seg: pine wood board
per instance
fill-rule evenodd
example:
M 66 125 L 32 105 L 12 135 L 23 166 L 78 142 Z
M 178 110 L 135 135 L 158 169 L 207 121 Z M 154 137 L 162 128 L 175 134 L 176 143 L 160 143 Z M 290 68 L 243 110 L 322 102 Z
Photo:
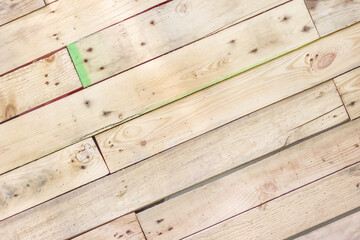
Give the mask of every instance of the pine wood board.
M 264 0 L 253 2 L 242 0 L 229 1 L 225 0 L 196 1 L 180 0 L 175 0 L 166 4 L 96 33 L 82 39 L 74 43 L 68 47 L 78 71 L 84 87 L 110 77 L 115 74 L 121 72 L 192 42 L 202 38 L 225 27 L 260 13 L 282 3 L 288 0 Z
M 130 213 L 106 224 L 94 229 L 75 238 L 72 240 L 99 240 L 104 239 L 102 240 L 110 239 L 133 240 L 145 240 L 145 238 L 137 219 L 135 213 Z
M 321 37 L 325 36 L 346 27 L 351 25 L 360 21 L 360 0 L 305 0 L 310 13 L 317 29 Z
M 43 0 L 2 0 L 0 3 L 0 26 L 5 24 L 11 21 L 29 13 L 42 7 L 46 5 L 45 4 Z
M 47 154 L 112 127 L 124 120 L 158 108 L 167 103 L 183 97 L 197 90 L 220 81 L 230 74 L 262 62 L 283 52 L 300 46 L 317 38 L 317 34 L 312 26 L 311 20 L 305 7 L 298 9 L 304 4 L 299 0 L 284 5 L 197 42 L 125 73 L 91 87 L 0 125 L 0 131 L 10 137 L 0 139 L 0 173 L 22 165 Z M 291 16 L 286 23 L 282 21 L 284 15 Z M 259 48 L 256 53 L 251 52 L 254 47 Z M 304 26 L 308 26 L 307 31 L 303 30 Z M 23 127 L 22 131 L 18 131 L 19 126 Z M 154 72 L 154 68 L 163 70 Z M 189 59 L 188 55 L 197 56 Z M 257 39 L 250 43 L 249 39 Z M 352 65 L 357 63 L 351 60 Z M 342 67 L 348 63 L 344 62 Z
M 335 82 L 338 88 L 340 94 L 351 119 L 354 119 L 360 116 L 360 81 L 360 68 L 357 68 L 353 70 L 334 79 Z
M 108 170 L 101 155 L 92 139 L 88 139 L 83 141 L 40 159 L 22 167 L 9 172 L 0 176 L 0 220 L 1 220 L 39 204 L 57 196 L 108 174 Z
M 241 135 L 239 141 L 245 143 L 238 152 L 232 152 L 233 156 L 224 155 L 223 161 L 218 161 L 216 157 L 208 158 L 212 151 L 205 151 L 210 147 L 202 148 L 206 142 L 216 142 L 225 127 L 220 128 L 192 140 L 118 172 L 112 174 L 80 188 L 21 213 L 0 223 L 0 235 L 9 238 L 15 238 L 20 236 L 24 239 L 68 238 L 108 222 L 130 212 L 137 210 L 218 174 L 252 160 L 260 156 L 277 150 L 287 144 L 305 138 L 319 130 L 327 128 L 346 120 L 345 111 L 342 107 L 338 108 L 339 96 L 334 96 L 334 87 L 329 89 L 331 83 L 327 83 L 314 90 L 310 90 L 263 109 L 256 113 L 240 120 L 227 131 L 231 131 L 240 126 L 253 136 Z M 248 150 L 248 146 L 256 142 L 258 149 L 248 156 L 237 159 L 235 153 L 242 155 Z M 281 123 L 274 125 L 266 131 L 272 130 L 274 134 L 263 133 L 256 130 L 263 129 L 275 120 L 283 119 Z M 334 112 L 326 109 L 329 102 L 334 103 Z M 293 125 L 294 118 L 299 120 L 298 124 Z M 199 148 L 202 151 L 195 155 Z M 195 168 L 198 174 L 192 173 Z M 284 135 L 289 139 L 287 143 Z M 282 142 L 278 141 L 280 137 Z
M 0 53 L 1 51 L 0 59 L 0 75 L 32 61 L 51 52 L 55 51 L 79 39 L 137 14 L 163 2 L 163 0 L 137 1 L 131 0 L 118 1 L 116 0 L 97 0 L 93 1 L 73 0 L 60 0 L 5 25 L 0 28 Z
M 295 189 L 352 164 L 359 161 L 360 151 L 359 145 L 360 127 L 360 120 L 356 122 L 339 127 L 307 141 L 301 143 L 245 168 L 198 188 L 171 199 L 139 213 L 138 218 L 147 239 L 180 239 L 225 220 L 233 216 Z M 235 144 L 229 144 L 228 149 L 211 151 L 216 147 L 209 144 L 209 148 L 204 150 L 216 156 L 217 161 L 222 162 L 229 155 L 233 155 L 234 150 L 239 146 Z M 253 146 L 250 145 L 246 148 L 252 150 Z M 240 158 L 240 153 L 234 158 Z
M 0 123 L 13 117 L 54 99 L 71 92 L 82 87 L 72 62 L 66 49 L 63 49 L 47 57 L 0 77 Z
M 352 240 L 360 239 L 360 211 L 350 215 L 320 228 L 300 237 L 296 238 L 298 240 L 311 240 L 315 239 L 319 240 L 323 239 L 324 240 L 337 240 L 341 239 Z
M 235 239 L 239 236 L 245 239 L 285 239 L 323 222 L 355 208 L 359 206 L 360 198 L 359 184 L 360 180 L 360 163 L 354 165 L 297 190 L 237 216 L 186 239 L 208 240 L 223 239 Z

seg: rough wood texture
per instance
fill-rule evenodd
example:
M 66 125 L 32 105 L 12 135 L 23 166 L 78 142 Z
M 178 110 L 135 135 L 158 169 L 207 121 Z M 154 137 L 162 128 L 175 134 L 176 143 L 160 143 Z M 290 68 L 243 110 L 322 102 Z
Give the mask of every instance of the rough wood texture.
M 38 58 L 63 47 L 86 36 L 152 7 L 157 4 L 163 2 L 163 0 L 156 0 L 142 1 L 126 0 L 122 1 L 114 0 L 97 0 L 93 1 L 73 0 L 60 0 L 45 7 L 5 25 L 0 28 L 0 63 L 0 75 L 34 60 Z
M 337 108 L 340 96 L 334 96 L 334 86 L 329 90 L 329 82 L 315 90 L 310 90 L 273 105 L 227 126 L 208 133 L 153 157 L 66 194 L 4 221 L 0 223 L 0 235 L 11 239 L 20 236 L 24 239 L 35 239 L 64 238 L 70 237 L 107 222 L 127 213 L 134 211 L 232 168 L 280 148 L 287 144 L 304 138 L 320 129 L 335 124 L 344 120 L 344 108 Z M 245 129 L 248 135 L 239 135 L 239 150 L 223 155 L 222 161 L 218 161 L 216 157 L 210 157 L 213 151 L 206 151 L 203 144 L 210 143 L 216 143 L 220 136 L 226 136 L 238 128 L 237 132 Z M 243 155 L 251 144 L 258 145 L 256 150 L 248 155 Z M 332 112 L 327 108 L 325 103 L 331 103 L 336 109 Z M 300 120 L 297 124 L 293 125 L 294 118 Z M 282 120 L 282 121 L 267 128 L 270 124 Z M 232 136 L 225 138 L 231 143 Z M 193 173 L 192 169 L 197 169 L 197 174 Z M 287 143 L 285 137 L 289 136 Z M 345 135 L 348 131 L 342 131 Z M 34 219 L 34 215 L 40 217 Z M 228 143 L 223 141 L 224 146 Z
M 93 140 L 88 139 L 64 149 L 7 173 L 0 176 L 0 220 L 20 212 L 50 199 L 73 189 L 94 180 L 107 174 L 108 170 Z
M 0 5 L 0 26 L 7 23 L 8 22 L 20 17 L 31 12 L 44 6 L 45 6 L 44 1 L 42 0 L 1 0 Z
M 351 71 L 336 78 L 334 80 L 338 88 L 340 94 L 343 100 L 345 106 L 349 114 L 351 119 L 354 119 L 360 116 L 360 68 L 358 68 Z
M 355 208 L 359 206 L 360 198 L 359 184 L 360 180 L 360 163 L 297 190 L 233 218 L 209 229 L 186 239 L 188 240 L 193 239 L 201 240 L 234 239 L 239 236 L 245 239 L 270 239 L 284 239 Z M 341 161 L 342 156 L 337 159 Z M 316 171 L 321 171 L 318 167 Z
M 296 239 L 297 240 L 339 240 L 339 239 L 354 240 L 360 239 L 360 212 L 358 212 L 343 218 L 323 227 L 322 227 Z
M 359 143 L 360 131 L 360 120 L 352 123 L 339 127 L 307 141 L 285 150 L 257 163 L 191 191 L 157 205 L 138 214 L 139 221 L 143 229 L 147 239 L 179 239 L 208 227 L 274 198 L 352 164 L 359 161 L 360 153 Z M 237 145 L 233 144 L 232 148 L 216 151 L 220 156 L 233 155 L 232 149 L 236 149 Z M 217 157 L 217 161 L 222 162 L 223 158 Z M 211 151 L 211 143 L 206 151 Z M 263 206 L 263 211 L 268 207 Z M 158 219 L 163 219 L 159 224 Z
M 258 63 L 285 51 L 295 48 L 318 37 L 313 27 L 305 6 L 301 9 L 301 0 L 286 4 L 226 30 L 143 65 L 132 70 L 65 98 L 0 125 L 0 131 L 9 137 L 0 139 L 0 172 L 6 171 L 80 140 L 114 125 L 125 119 L 158 107 L 174 99 L 183 97 L 187 93 L 219 79 L 231 73 Z M 339 68 L 346 68 L 358 63 L 351 58 L 351 54 L 357 53 L 357 49 L 352 48 L 353 42 L 348 40 L 345 34 L 340 34 L 344 39 L 339 43 L 346 42 L 350 53 L 346 52 L 346 57 L 351 59 L 340 62 Z M 338 61 L 333 53 L 332 61 L 320 66 L 324 68 Z M 285 15 L 291 17 L 287 22 L 281 21 Z M 292 92 L 286 86 L 286 93 Z M 339 57 L 345 52 L 337 52 Z M 276 92 L 278 101 L 282 99 Z M 333 47 L 330 40 L 328 47 Z M 353 41 L 358 40 L 351 35 Z M 159 68 L 163 71 L 153 71 Z M 259 49 L 254 53 L 254 48 Z M 21 131 L 17 130 L 21 125 Z
M 110 239 L 131 240 L 145 240 L 145 238 L 137 219 L 135 213 L 131 213 L 121 217 L 113 221 L 92 230 L 73 239 L 74 240 L 106 240 Z
M 329 34 L 346 27 L 351 25 L 360 21 L 360 0 L 304 0 L 307 6 L 317 29 L 321 37 Z
M 15 116 L 56 98 L 82 87 L 76 72 L 66 49 L 64 49 L 56 53 L 43 59 L 21 68 L 15 71 L 0 77 L 0 123 Z
M 82 39 L 75 43 L 77 50 L 74 59 L 75 65 L 85 69 L 84 75 L 80 75 L 83 81 L 84 86 L 97 82 L 158 56 L 192 42 L 216 31 L 224 27 L 235 23 L 255 15 L 263 11 L 286 1 L 287 0 L 262 0 L 253 2 L 245 0 L 215 0 L 201 1 L 175 0 L 162 6 L 135 17 Z M 79 53 L 81 57 L 76 57 Z

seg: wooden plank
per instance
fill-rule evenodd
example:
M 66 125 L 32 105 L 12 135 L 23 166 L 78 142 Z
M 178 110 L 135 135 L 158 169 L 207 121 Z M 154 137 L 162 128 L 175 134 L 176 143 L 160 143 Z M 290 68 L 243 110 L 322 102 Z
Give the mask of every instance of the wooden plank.
M 213 33 L 224 27 L 235 23 L 255 15 L 270 8 L 285 2 L 287 0 L 263 0 L 252 2 L 245 0 L 240 0 L 230 1 L 224 0 L 194 1 L 174 0 L 158 8 L 152 10 L 91 35 L 74 43 L 69 49 L 72 54 L 75 65 L 82 74 L 79 75 L 85 87 L 144 62 L 154 58 Z
M 315 90 L 311 90 L 287 99 L 251 115 L 230 128 L 220 128 L 192 140 L 125 169 L 82 187 L 6 220 L 0 223 L 0 234 L 9 239 L 19 237 L 23 239 L 33 239 L 68 238 L 105 223 L 130 212 L 137 210 L 177 192 L 237 166 L 278 149 L 287 144 L 277 140 L 281 138 L 285 141 L 283 135 L 288 135 L 291 142 L 304 138 L 318 130 L 322 129 L 321 124 L 331 126 L 330 122 L 337 123 L 335 113 L 340 119 L 344 119 L 344 109 L 338 108 L 328 114 L 325 108 L 323 113 L 316 110 L 316 106 L 321 109 L 327 107 L 325 103 L 332 102 L 334 97 L 333 90 L 326 90 L 326 84 Z M 254 133 L 252 137 L 247 135 L 239 136 L 239 142 L 244 142 L 244 146 L 239 145 L 239 151 L 230 152 L 234 155 L 225 154 L 220 162 L 215 155 L 211 157 L 217 150 L 207 151 L 210 145 L 203 149 L 204 144 L 215 142 L 214 147 L 221 131 L 232 130 L 239 126 L 247 132 Z M 359 122 L 352 122 L 350 135 L 348 134 L 349 130 L 340 129 L 340 133 L 349 138 L 357 132 L 353 126 Z M 250 144 L 259 145 L 253 153 L 246 155 Z M 336 144 L 340 144 L 344 137 L 339 134 L 335 134 Z M 279 121 L 280 118 L 285 122 L 274 124 L 269 128 L 261 127 Z M 326 172 L 327 165 L 335 167 L 339 165 L 325 162 L 323 167 Z M 303 119 L 296 125 L 291 124 L 295 119 Z M 332 135 L 325 135 L 323 139 L 332 139 Z M 197 169 L 197 174 L 193 174 L 192 169 Z M 340 164 L 348 164 L 344 159 Z M 320 94 L 323 89 L 324 95 Z M 268 134 L 269 130 L 274 132 Z M 268 120 L 268 124 L 263 123 Z M 311 117 L 307 117 L 310 113 Z
M 0 176 L 0 220 L 4 219 L 57 196 L 87 183 L 108 174 L 108 170 L 93 140 L 88 139 L 64 149 Z
M 245 239 L 270 239 L 284 239 L 343 213 L 359 206 L 360 198 L 359 188 L 360 174 L 360 163 L 297 190 L 288 194 L 226 221 L 207 230 L 185 239 L 209 240 L 222 239 L 235 239 L 238 235 Z M 338 239 L 346 239 L 342 237 Z M 321 170 L 318 167 L 317 171 Z
M 307 6 L 317 29 L 321 37 L 329 34 L 351 25 L 360 21 L 360 0 L 325 0 L 321 1 L 317 0 L 304 0 Z
M 359 140 L 360 132 L 360 120 L 351 124 L 347 124 L 276 154 L 264 160 L 191 191 L 157 205 L 138 214 L 139 220 L 147 239 L 179 239 L 187 236 L 256 206 L 304 185 L 358 161 L 360 156 Z M 232 155 L 238 145 L 232 144 L 228 149 L 211 151 L 213 146 L 209 145 L 207 151 L 215 155 L 216 160 L 222 164 L 222 160 L 228 155 Z
M 358 68 L 351 71 L 334 79 L 335 82 L 341 96 L 343 100 L 345 106 L 348 112 L 351 119 L 354 119 L 360 116 L 360 81 L 360 68 Z
M 9 119 L 56 98 L 82 87 L 72 62 L 66 49 L 64 49 L 45 58 L 0 77 L 0 123 L 5 120 Z
M 0 25 L 6 24 L 7 23 L 15 19 L 27 14 L 44 6 L 45 6 L 45 4 L 43 0 L 2 0 L 0 3 Z
M 53 3 L 54 2 L 59 0 L 45 0 L 43 1 L 47 4 Z
M 135 213 L 130 213 L 104 225 L 92 230 L 73 239 L 74 240 L 85 240 L 114 239 L 145 240 L 143 233 L 136 217 Z
M 119 0 L 98 0 L 94 1 L 72 0 L 60 0 L 1 27 L 0 30 L 0 53 L 1 51 L 0 60 L 0 75 L 32 61 L 38 58 L 63 47 L 86 36 L 148 9 L 164 1 L 164 0 L 137 1 L 131 0 L 117 1 Z
M 0 173 L 6 171 L 49 153 L 113 126 L 123 120 L 159 107 L 207 85 L 220 81 L 223 77 L 247 67 L 251 67 L 256 64 L 279 53 L 299 46 L 318 37 L 311 25 L 311 20 L 304 5 L 302 12 L 299 8 L 303 2 L 299 0 L 284 5 L 228 29 L 196 43 L 150 62 L 132 70 L 65 98 L 25 115 L 0 125 L 0 132 L 10 137 L 0 139 Z M 282 21 L 283 15 L 291 16 L 286 24 Z M 352 53 L 345 56 L 349 58 L 356 53 L 356 49 L 351 49 Z M 283 99 L 280 93 L 275 92 L 277 100 Z M 342 62 L 341 66 L 347 66 L 350 60 Z M 257 53 L 251 52 L 254 47 L 258 48 Z M 286 94 L 291 94 L 290 90 L 286 87 Z M 308 26 L 307 31 L 303 31 L 304 26 Z M 352 59 L 351 65 L 358 63 Z M 22 125 L 22 131 L 17 130 Z M 155 72 L 154 69 L 163 69 Z M 250 42 L 249 39 L 257 39 Z
M 329 240 L 348 239 L 348 240 L 353 239 L 353 240 L 360 239 L 360 212 L 355 213 L 334 222 L 309 233 L 300 237 L 296 238 L 298 240 L 302 240 L 325 239 Z

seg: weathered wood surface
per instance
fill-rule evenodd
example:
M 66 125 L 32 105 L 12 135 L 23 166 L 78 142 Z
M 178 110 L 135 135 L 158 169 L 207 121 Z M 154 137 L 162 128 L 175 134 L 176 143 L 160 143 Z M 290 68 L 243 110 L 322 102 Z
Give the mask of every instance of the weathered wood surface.
M 239 215 L 215 226 L 186 239 L 208 240 L 227 239 L 236 239 L 239 235 L 244 239 L 284 239 L 307 229 L 355 208 L 359 206 L 360 198 L 359 184 L 360 180 L 360 165 L 359 163 L 297 190 L 249 211 Z M 341 161 L 341 155 L 337 160 Z M 317 167 L 316 171 L 321 171 Z M 342 237 L 336 239 L 346 239 Z
M 359 143 L 360 131 L 360 121 L 356 121 L 334 129 L 316 137 L 285 150 L 257 163 L 196 189 L 186 193 L 139 213 L 138 217 L 147 239 L 179 239 L 194 233 L 272 199 L 299 187 L 359 161 L 360 153 Z M 234 143 L 232 148 L 211 152 L 222 156 L 233 155 L 233 150 L 238 147 Z M 217 157 L 217 161 L 222 162 L 222 158 Z M 208 151 L 213 148 L 210 144 Z M 159 224 L 158 219 L 163 219 Z
M 0 76 L 0 123 L 15 116 L 38 106 L 82 87 L 72 62 L 66 49 L 63 49 L 41 60 L 35 62 L 3 76 Z
M 343 100 L 345 106 L 349 114 L 351 119 L 354 119 L 360 116 L 360 68 L 358 68 L 353 70 L 334 79 L 335 82 L 338 88 L 340 94 Z
M 351 25 L 360 21 L 360 0 L 304 0 L 307 6 L 317 29 L 321 37 L 329 34 Z
M 9 22 L 13 20 L 29 13 L 44 6 L 45 6 L 45 4 L 43 0 L 1 0 L 0 5 L 0 26 Z
M 130 0 L 119 1 L 115 0 L 97 0 L 93 1 L 73 0 L 59 0 L 40 9 L 16 20 L 5 25 L 0 28 L 0 63 L 0 75 L 32 61 L 38 58 L 63 47 L 79 39 L 132 16 L 163 2 L 163 0 L 138 1 Z
M 350 215 L 320 228 L 300 237 L 296 238 L 298 240 L 340 240 L 338 239 L 355 240 L 360 239 L 360 211 Z
M 112 220 L 127 213 L 134 211 L 223 172 L 283 147 L 283 146 L 304 138 L 316 132 L 341 122 L 347 119 L 344 108 L 339 106 L 340 98 L 336 95 L 334 86 L 330 82 L 300 94 L 286 99 L 230 124 L 198 137 L 185 143 L 132 166 L 103 178 L 8 219 L 0 223 L 0 235 L 9 238 L 15 238 L 20 236 L 24 239 L 36 239 L 65 238 L 73 236 Z M 223 152 L 215 150 L 233 142 L 236 136 L 239 149 L 222 155 L 222 161 L 218 161 L 218 155 Z M 248 135 L 230 135 L 234 131 L 241 132 L 243 129 Z M 250 146 L 257 146 L 256 150 L 246 155 Z M 346 135 L 347 131 L 339 130 Z M 214 150 L 209 150 L 213 144 Z M 337 135 L 339 141 L 343 139 Z M 223 135 L 226 139 L 221 141 Z M 295 118 L 298 122 L 294 125 Z M 195 168 L 197 173 L 192 173 Z M 346 164 L 346 160 L 341 163 Z
M 64 149 L 0 176 L 0 220 L 4 219 L 57 196 L 105 175 L 108 174 L 108 170 L 93 140 L 88 139 Z
M 131 240 L 145 240 L 145 238 L 137 219 L 135 213 L 130 213 L 106 224 L 94 229 L 75 238 L 72 240 L 106 240 L 110 239 Z
M 241 69 L 252 66 L 285 51 L 295 48 L 318 37 L 305 6 L 299 10 L 300 0 L 284 5 L 244 22 L 162 57 L 103 82 L 24 115 L 0 125 L 0 131 L 9 137 L 0 139 L 0 173 L 19 166 L 92 135 L 111 127 L 125 119 L 158 107 L 172 100 L 183 97 L 186 93 L 202 87 Z M 327 47 L 333 48 L 332 44 L 341 44 L 345 41 L 347 45 L 346 57 L 351 58 L 352 54 L 356 54 L 358 50 L 352 48 L 353 41 L 358 40 L 351 33 L 354 29 L 350 29 L 344 34 L 340 34 L 343 39 L 335 43 L 330 39 Z M 339 68 L 346 68 L 358 63 L 350 59 L 341 62 Z M 344 52 L 337 52 L 339 58 L 333 57 L 323 68 L 341 60 Z M 290 87 L 286 85 L 286 96 L 293 94 Z M 277 91 L 276 99 L 281 101 L 282 97 Z M 292 17 L 283 21 L 284 15 Z M 266 86 L 259 86 L 258 93 Z M 350 42 L 346 36 L 349 34 L 352 38 Z M 340 70 L 334 68 L 331 72 Z M 153 71 L 159 68 L 163 71 Z M 302 76 L 300 82 L 305 82 Z M 259 49 L 253 53 L 254 48 Z M 283 79 L 283 83 L 289 79 Z M 304 90 L 300 88 L 296 92 Z M 21 131 L 17 130 L 21 125 Z M 254 81 L 260 82 L 258 78 Z
M 87 86 L 161 55 L 213 33 L 220 29 L 255 15 L 270 8 L 285 2 L 287 0 L 262 0 L 253 2 L 245 0 L 210 0 L 206 1 L 198 0 L 194 1 L 182 0 L 175 0 L 166 4 L 89 36 L 76 42 L 69 49 L 73 56 L 74 63 L 82 74 L 80 76 L 84 86 Z M 251 32 L 257 29 L 251 28 Z M 301 11 L 301 7 L 297 8 Z

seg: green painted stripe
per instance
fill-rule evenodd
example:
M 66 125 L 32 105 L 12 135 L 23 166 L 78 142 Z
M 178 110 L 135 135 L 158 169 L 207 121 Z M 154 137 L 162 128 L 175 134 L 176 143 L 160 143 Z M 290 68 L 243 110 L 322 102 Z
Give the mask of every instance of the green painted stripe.
M 83 64 L 83 60 L 77 47 L 75 42 L 70 44 L 67 47 L 68 51 L 76 69 L 81 82 L 84 88 L 89 86 L 92 84 L 90 79 L 89 78 L 85 68 Z

